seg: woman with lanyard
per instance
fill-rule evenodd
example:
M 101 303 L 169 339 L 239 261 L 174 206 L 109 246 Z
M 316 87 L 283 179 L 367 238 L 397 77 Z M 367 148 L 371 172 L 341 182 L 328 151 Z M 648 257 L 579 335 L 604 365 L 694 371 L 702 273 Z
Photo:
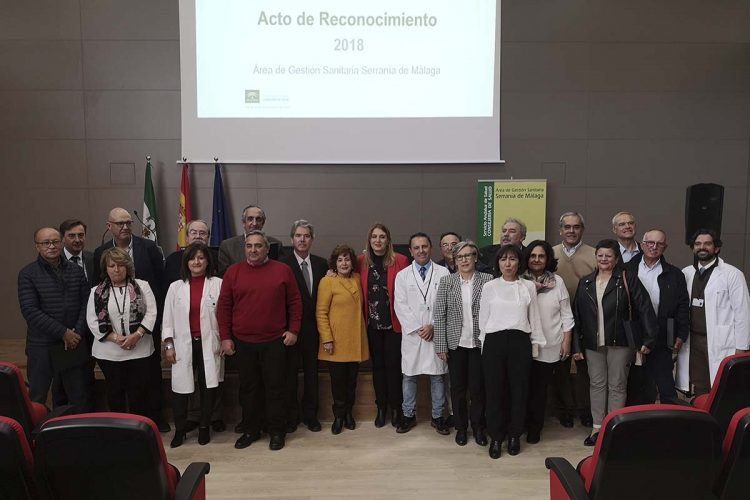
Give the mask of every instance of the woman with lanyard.
M 391 410 L 391 424 L 395 427 L 400 418 L 402 401 L 401 350 L 401 326 L 395 313 L 393 296 L 396 276 L 398 272 L 408 266 L 408 258 L 394 252 L 390 232 L 384 224 L 376 223 L 369 229 L 366 248 L 363 254 L 358 257 L 358 262 L 364 299 L 364 310 L 367 327 L 370 354 L 372 359 L 373 383 L 376 397 L 377 413 L 374 423 L 376 427 L 384 427 L 387 417 L 388 405 Z
M 481 297 L 479 315 L 480 340 L 482 347 L 482 363 L 486 392 L 487 428 L 491 438 L 489 450 L 490 459 L 500 458 L 502 441 L 508 436 L 508 453 L 516 456 L 520 451 L 520 438 L 525 426 L 529 376 L 532 358 L 537 356 L 538 348 L 546 343 L 542 330 L 537 301 L 536 287 L 532 282 L 518 278 L 522 267 L 522 252 L 516 245 L 504 245 L 498 251 L 495 259 L 496 271 L 499 277 L 484 285 Z
M 150 335 L 157 318 L 157 304 L 153 293 L 147 281 L 136 279 L 133 261 L 126 250 L 114 247 L 102 252 L 100 266 L 104 271 L 102 276 L 103 282 L 92 289 L 87 306 L 87 322 L 96 340 L 92 348 L 92 356 L 97 359 L 106 380 L 106 394 L 109 410 L 115 412 L 130 412 L 148 417 L 157 422 L 159 415 L 150 415 L 147 399 L 148 387 L 161 381 L 151 380 L 148 357 L 155 351 L 151 337 L 144 339 L 144 335 Z
M 186 438 L 186 430 L 189 395 L 195 392 L 196 379 L 200 396 L 200 419 L 198 431 L 198 443 L 205 446 L 210 440 L 210 425 L 218 384 L 223 378 L 223 360 L 220 355 L 220 342 L 216 308 L 222 280 L 213 275 L 215 264 L 211 253 L 205 243 L 199 240 L 187 246 L 184 252 L 180 270 L 181 279 L 170 284 L 165 301 L 162 328 L 164 357 L 172 367 L 171 385 L 173 391 L 175 434 L 170 446 L 174 448 L 181 446 Z
M 527 432 L 526 441 L 532 444 L 539 443 L 544 422 L 547 399 L 547 389 L 554 371 L 559 363 L 569 358 L 571 350 L 572 332 L 574 324 L 569 295 L 562 278 L 556 274 L 557 264 L 551 245 L 544 240 L 535 240 L 526 247 L 524 254 L 524 261 L 527 269 L 521 276 L 535 285 L 543 335 L 547 344 L 540 348 L 538 357 L 532 361 L 529 379 L 529 387 L 526 423 Z
M 442 278 L 438 288 L 433 312 L 434 326 L 434 348 L 439 358 L 448 363 L 451 389 L 451 397 L 456 431 L 455 442 L 460 446 L 467 445 L 467 430 L 470 422 L 472 427 L 475 441 L 479 446 L 486 446 L 484 378 L 482 372 L 482 364 L 480 334 L 478 316 L 483 285 L 492 279 L 491 275 L 476 271 L 479 250 L 472 241 L 463 241 L 454 247 L 454 260 L 458 268 L 458 272 Z M 467 392 L 470 397 L 470 405 L 467 410 Z

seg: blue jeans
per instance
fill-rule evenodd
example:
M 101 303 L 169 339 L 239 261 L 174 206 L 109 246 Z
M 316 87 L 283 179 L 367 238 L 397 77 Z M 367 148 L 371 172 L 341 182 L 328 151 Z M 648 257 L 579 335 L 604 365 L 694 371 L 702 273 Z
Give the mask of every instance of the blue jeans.
M 417 387 L 418 376 L 411 376 L 403 375 L 403 380 L 402 384 L 403 390 L 403 400 L 402 409 L 404 416 L 409 417 L 415 416 Z M 429 375 L 431 386 L 432 418 L 438 418 L 442 416 L 445 399 L 445 392 L 443 379 L 443 375 Z

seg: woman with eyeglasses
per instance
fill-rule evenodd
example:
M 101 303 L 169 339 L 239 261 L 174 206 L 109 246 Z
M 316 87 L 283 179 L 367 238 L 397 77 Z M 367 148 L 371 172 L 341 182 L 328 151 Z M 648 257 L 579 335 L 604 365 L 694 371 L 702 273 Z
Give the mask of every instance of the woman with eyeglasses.
M 520 276 L 536 285 L 537 301 L 541 322 L 542 332 L 547 344 L 540 348 L 538 355 L 531 363 L 526 421 L 527 436 L 526 441 L 532 444 L 539 443 L 544 422 L 547 399 L 547 389 L 557 365 L 570 357 L 574 321 L 568 291 L 562 278 L 556 274 L 557 262 L 551 244 L 542 240 L 535 240 L 526 247 L 524 253 L 525 271 Z
M 148 403 L 148 387 L 158 382 L 153 380 L 149 357 L 155 352 L 151 334 L 157 319 L 157 303 L 148 282 L 135 278 L 134 264 L 127 251 L 113 246 L 103 251 L 100 262 L 103 272 L 102 283 L 91 289 L 87 309 L 87 322 L 95 340 L 92 347 L 92 356 L 97 359 L 106 380 L 106 396 L 110 411 L 135 413 L 159 422 L 159 415 L 154 415 Z
M 648 294 L 635 273 L 626 272 L 622 266 L 619 243 L 611 239 L 600 240 L 596 247 L 597 270 L 580 280 L 574 302 L 575 334 L 573 340 L 574 359 L 587 359 L 590 382 L 590 392 L 593 426 L 590 436 L 585 439 L 584 446 L 595 446 L 602 423 L 607 413 L 625 407 L 629 368 L 634 359 L 636 349 L 640 349 L 641 354 L 648 354 L 654 343 L 657 330 L 656 317 Z M 628 338 L 626 331 L 626 322 L 632 320 L 633 325 L 630 331 L 641 330 L 643 339 Z
M 478 248 L 472 241 L 462 241 L 454 247 L 453 256 L 458 272 L 442 278 L 436 295 L 433 318 L 434 324 L 434 348 L 439 358 L 448 363 L 451 389 L 451 398 L 456 431 L 455 441 L 460 446 L 466 445 L 468 438 L 468 425 L 471 424 L 475 441 L 479 446 L 487 446 L 487 439 L 485 429 L 485 400 L 479 322 L 479 308 L 483 285 L 492 279 L 492 275 L 476 271 Z M 467 391 L 470 396 L 470 404 L 467 409 Z
M 520 453 L 520 436 L 524 431 L 527 406 L 528 384 L 532 358 L 537 356 L 538 348 L 545 345 L 534 284 L 527 280 L 520 279 L 523 263 L 521 250 L 517 245 L 508 244 L 500 247 L 495 258 L 497 277 L 484 286 L 481 297 L 479 317 L 480 340 L 482 344 L 482 357 L 486 394 L 487 427 L 491 440 L 489 450 L 490 459 L 500 458 L 502 441 L 508 436 L 508 454 L 513 455 Z
M 409 265 L 407 257 L 394 252 L 390 232 L 385 225 L 377 223 L 370 228 L 364 253 L 358 257 L 357 268 L 360 272 L 361 284 L 363 293 L 365 317 L 372 365 L 373 383 L 376 397 L 377 413 L 374 425 L 379 428 L 385 425 L 389 405 L 391 412 L 391 424 L 395 427 L 400 420 L 403 399 L 402 390 L 401 355 L 401 327 L 394 309 L 394 295 L 395 279 L 398 272 Z

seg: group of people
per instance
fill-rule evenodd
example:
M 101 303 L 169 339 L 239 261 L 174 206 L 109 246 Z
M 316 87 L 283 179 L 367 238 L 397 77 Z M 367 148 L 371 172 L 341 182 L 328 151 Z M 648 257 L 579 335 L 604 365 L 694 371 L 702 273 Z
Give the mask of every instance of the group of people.
M 53 405 L 72 404 L 80 411 L 93 411 L 93 367 L 97 361 L 105 378 L 108 409 L 147 415 L 166 433 L 170 428 L 162 416 L 161 359 L 171 365 L 175 433 L 170 446 L 179 447 L 196 427 L 200 445 L 210 442 L 212 432 L 224 431 L 222 393 L 225 364 L 231 359 L 239 374 L 239 400 L 242 412 L 235 448 L 246 448 L 267 432 L 272 451 L 285 447 L 285 436 L 302 424 L 315 433 L 322 429 L 318 416 L 318 366 L 324 360 L 330 374 L 334 416 L 331 433 L 357 428 L 353 412 L 360 363 L 370 360 L 377 409 L 374 426 L 390 424 L 402 435 L 416 426 L 417 377 L 430 376 L 431 426 L 443 436 L 455 429 L 455 443 L 467 445 L 469 426 L 475 441 L 497 459 L 506 438 L 508 454 L 519 454 L 522 434 L 530 444 L 540 442 L 549 387 L 555 398 L 561 425 L 572 428 L 574 415 L 592 431 L 583 444 L 595 445 L 604 415 L 627 404 L 655 402 L 684 404 L 676 388 L 691 396 L 708 392 L 722 358 L 750 348 L 750 301 L 743 273 L 719 258 L 721 242 L 712 230 L 698 230 L 691 242 L 697 264 L 681 270 L 666 262 L 667 235 L 660 229 L 648 230 L 638 243 L 634 215 L 622 211 L 612 218 L 613 239 L 601 240 L 594 248 L 583 243 L 584 217 L 571 211 L 560 216 L 560 245 L 538 239 L 525 245 L 526 225 L 511 217 L 504 223 L 501 244 L 481 248 L 452 231 L 440 235 L 440 262 L 432 261 L 432 238 L 421 231 L 409 237 L 409 258 L 395 252 L 389 229 L 381 223 L 370 227 L 364 252 L 339 244 L 326 260 L 313 254 L 314 228 L 307 220 L 294 221 L 290 233 L 291 249 L 262 233 L 267 214 L 253 204 L 242 211 L 243 234 L 224 240 L 218 250 L 207 246 L 210 230 L 202 219 L 187 224 L 188 246 L 164 258 L 155 243 L 132 234 L 132 218 L 122 207 L 111 210 L 106 224 L 112 237 L 92 254 L 84 250 L 86 224 L 74 219 L 34 232 L 38 258 L 20 271 L 18 289 L 21 311 L 28 324 L 27 345 L 29 389 L 32 400 L 45 402 L 51 386 Z M 303 372 L 302 400 L 298 400 L 298 368 Z

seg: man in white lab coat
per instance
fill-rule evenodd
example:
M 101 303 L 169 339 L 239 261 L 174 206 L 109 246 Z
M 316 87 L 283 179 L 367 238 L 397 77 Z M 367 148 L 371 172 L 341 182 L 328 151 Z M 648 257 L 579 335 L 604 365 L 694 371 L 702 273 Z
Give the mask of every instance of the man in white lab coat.
M 714 381 L 719 365 L 724 358 L 737 353 L 746 352 L 750 349 L 750 298 L 745 278 L 741 271 L 718 257 L 721 247 L 721 242 L 714 231 L 701 229 L 692 237 L 692 248 L 698 264 L 683 268 L 690 297 L 690 332 L 688 340 L 679 352 L 677 370 L 677 387 L 682 390 L 691 391 L 697 395 L 708 393 Z
M 416 425 L 416 405 L 417 379 L 419 375 L 429 375 L 431 385 L 432 415 L 431 425 L 443 436 L 451 433 L 442 416 L 445 399 L 443 375 L 447 372 L 447 364 L 437 357 L 432 343 L 433 333 L 433 321 L 432 312 L 439 283 L 442 278 L 450 274 L 448 269 L 431 261 L 432 246 L 429 236 L 421 232 L 410 236 L 410 252 L 414 260 L 410 266 L 400 271 L 396 276 L 394 294 L 394 308 L 402 328 L 402 341 L 401 346 L 403 381 L 403 415 L 397 427 L 397 433 L 406 433 Z

